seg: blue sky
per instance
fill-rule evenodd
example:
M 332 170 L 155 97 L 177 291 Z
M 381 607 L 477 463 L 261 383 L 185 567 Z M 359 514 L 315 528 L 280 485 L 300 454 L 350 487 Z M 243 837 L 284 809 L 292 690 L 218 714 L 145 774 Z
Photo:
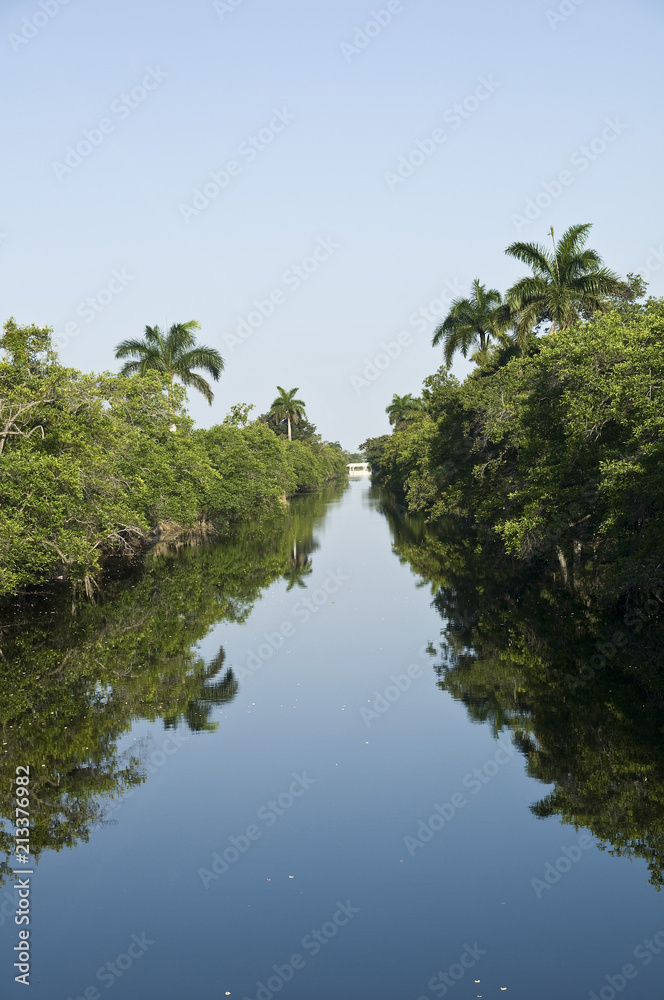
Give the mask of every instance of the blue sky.
M 549 228 L 593 221 L 592 244 L 618 272 L 638 271 L 648 278 L 652 294 L 664 295 L 664 228 L 662 214 L 661 44 L 664 15 L 656 0 L 583 0 L 444 3 L 439 0 L 309 0 L 195 0 L 190 1 L 4 0 L 0 13 L 4 141 L 0 237 L 2 316 L 54 326 L 64 363 L 86 370 L 117 370 L 113 345 L 153 324 L 199 319 L 203 341 L 219 348 L 227 363 L 212 407 L 192 395 L 190 412 L 201 425 L 219 422 L 232 403 L 244 401 L 266 410 L 278 385 L 298 388 L 322 434 L 353 449 L 366 437 L 389 429 L 384 411 L 393 393 L 419 392 L 422 380 L 439 366 L 442 354 L 430 345 L 436 317 L 453 295 L 466 292 L 475 277 L 503 291 L 523 270 L 502 252 L 515 238 L 544 241 Z

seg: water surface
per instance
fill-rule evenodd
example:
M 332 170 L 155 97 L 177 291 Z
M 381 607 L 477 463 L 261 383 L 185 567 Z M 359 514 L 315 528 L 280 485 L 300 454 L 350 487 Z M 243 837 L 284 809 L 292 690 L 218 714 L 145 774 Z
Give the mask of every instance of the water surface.
M 658 650 L 652 650 L 655 610 L 624 630 L 620 651 L 579 687 L 566 680 L 576 656 L 590 657 L 605 628 L 587 604 L 520 583 L 503 567 L 479 564 L 466 544 L 430 538 L 419 521 L 389 510 L 365 479 L 323 495 L 297 499 L 286 516 L 242 529 L 219 543 L 154 552 L 145 569 L 108 580 L 97 604 L 72 603 L 68 592 L 17 603 L 3 633 L 3 815 L 11 816 L 11 777 L 18 764 L 30 764 L 35 790 L 31 893 L 32 997 L 41 1000 L 104 996 L 136 998 L 364 998 L 504 997 L 520 1000 L 619 995 L 644 1000 L 659 996 L 664 964 L 664 918 L 658 885 L 662 859 L 661 703 L 657 701 Z M 12 981 L 15 895 L 6 865 L 0 955 L 3 997 L 22 989 Z M 646 682 L 632 669 L 643 663 Z

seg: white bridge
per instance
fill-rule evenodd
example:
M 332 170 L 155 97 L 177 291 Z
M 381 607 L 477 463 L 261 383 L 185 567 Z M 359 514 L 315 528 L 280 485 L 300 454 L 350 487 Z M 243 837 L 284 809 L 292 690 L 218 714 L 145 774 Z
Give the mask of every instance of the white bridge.
M 369 475 L 371 474 L 371 466 L 367 461 L 362 463 L 350 463 L 346 465 L 348 476 L 351 477 Z

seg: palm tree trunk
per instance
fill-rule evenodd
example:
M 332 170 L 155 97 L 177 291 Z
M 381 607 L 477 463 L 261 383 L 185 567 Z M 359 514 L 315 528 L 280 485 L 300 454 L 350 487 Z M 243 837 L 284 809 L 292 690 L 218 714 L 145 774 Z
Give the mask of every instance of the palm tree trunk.
M 291 423 L 290 414 L 287 414 L 288 430 L 288 440 L 290 441 L 292 440 L 291 433 Z

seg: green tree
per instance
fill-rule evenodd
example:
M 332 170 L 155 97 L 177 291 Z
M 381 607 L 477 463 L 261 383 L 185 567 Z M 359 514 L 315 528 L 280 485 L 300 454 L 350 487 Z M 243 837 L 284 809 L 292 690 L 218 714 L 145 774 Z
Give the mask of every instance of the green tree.
M 144 339 L 127 339 L 118 344 L 115 355 L 117 359 L 134 358 L 124 364 L 121 375 L 143 374 L 152 370 L 166 375 L 173 381 L 176 377 L 187 387 L 195 388 L 212 404 L 213 394 L 209 383 L 194 370 L 201 369 L 208 372 L 216 382 L 224 368 L 224 360 L 216 349 L 197 343 L 193 331 L 201 328 L 197 320 L 181 324 L 173 324 L 166 334 L 157 326 L 152 327 L 146 326 Z
M 375 480 L 380 476 L 381 466 L 381 462 L 387 446 L 391 439 L 389 435 L 385 434 L 374 438 L 368 438 L 358 446 L 363 460 L 370 464 L 372 471 L 372 476 Z M 356 460 L 355 458 L 350 460 Z
M 52 329 L 48 327 L 42 328 L 33 325 L 20 327 L 12 316 L 4 324 L 3 333 L 0 337 L 0 350 L 5 352 L 7 362 L 18 369 L 33 369 L 39 366 L 41 361 L 53 363 L 55 359 L 55 352 L 51 340 Z
M 223 423 L 227 425 L 242 427 L 246 427 L 249 422 L 249 416 L 251 411 L 255 408 L 254 404 L 237 403 L 232 406 L 229 412 L 224 418 Z
M 550 323 L 549 331 L 568 328 L 581 319 L 587 319 L 595 313 L 607 309 L 610 297 L 620 295 L 626 286 L 615 273 L 602 266 L 602 260 L 597 251 L 584 247 L 592 224 L 578 224 L 569 227 L 557 244 L 552 226 L 550 233 L 554 250 L 535 243 L 514 242 L 505 250 L 506 254 L 528 265 L 534 273 L 518 280 L 508 291 L 507 298 L 516 317 L 516 334 L 518 343 L 523 346 L 540 323 Z
M 495 289 L 488 289 L 475 278 L 470 298 L 456 298 L 452 303 L 448 315 L 435 331 L 432 343 L 433 347 L 443 342 L 445 363 L 449 367 L 455 352 L 460 351 L 466 358 L 470 349 L 474 349 L 473 359 L 482 364 L 488 359 L 491 342 L 505 342 L 505 334 L 511 323 L 510 310 L 508 304 L 504 303 L 500 292 Z
M 390 424 L 395 426 L 396 431 L 403 430 L 411 422 L 421 416 L 424 410 L 422 400 L 414 397 L 410 392 L 402 397 L 395 393 L 391 402 L 386 409 L 389 419 Z
M 292 432 L 291 427 L 292 423 L 297 424 L 305 414 L 305 403 L 296 396 L 299 389 L 295 388 L 288 391 L 277 385 L 279 394 L 272 403 L 270 410 L 270 416 L 276 424 L 282 423 L 286 419 L 288 430 L 288 440 L 292 441 Z

